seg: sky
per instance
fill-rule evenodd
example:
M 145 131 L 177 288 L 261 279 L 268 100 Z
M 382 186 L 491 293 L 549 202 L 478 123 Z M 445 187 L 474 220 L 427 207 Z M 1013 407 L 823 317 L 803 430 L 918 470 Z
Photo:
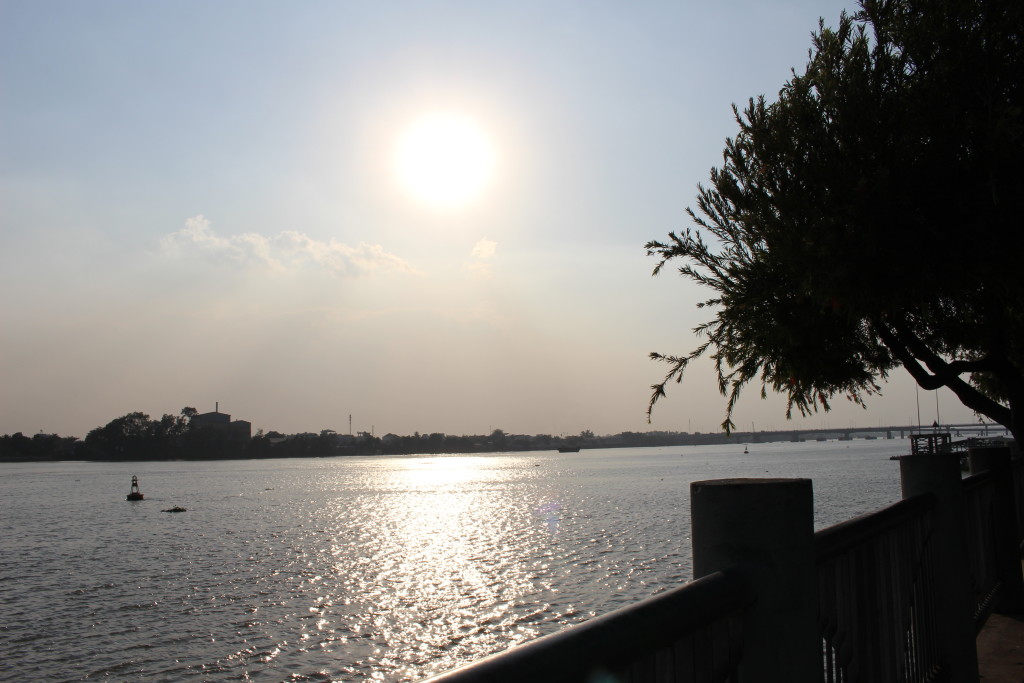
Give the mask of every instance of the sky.
M 853 3 L 816 0 L 673 2 L 355 2 L 229 0 L 156 2 L 0 0 L 0 433 L 79 435 L 132 411 L 176 414 L 185 406 L 224 412 L 266 431 L 305 432 L 352 431 L 548 434 L 718 430 L 726 409 L 709 364 L 695 366 L 646 419 L 650 388 L 668 369 L 648 359 L 648 352 L 686 353 L 698 343 L 692 329 L 710 316 L 694 306 L 709 294 L 669 269 L 655 278 L 643 244 L 691 225 L 685 213 L 737 127 L 730 107 L 762 94 L 773 100 L 792 70 L 802 70 L 819 16 L 832 26 Z M 733 417 L 741 429 L 829 428 L 917 423 L 962 422 L 977 421 L 950 393 L 919 392 L 900 370 L 864 410 L 839 398 L 832 412 L 786 421 L 783 399 L 750 386 Z

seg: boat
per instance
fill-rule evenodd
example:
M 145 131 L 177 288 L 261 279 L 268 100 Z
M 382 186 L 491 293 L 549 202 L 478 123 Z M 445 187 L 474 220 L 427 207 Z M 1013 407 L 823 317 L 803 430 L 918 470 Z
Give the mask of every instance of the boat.
M 558 453 L 576 453 L 580 451 L 580 447 L 563 446 L 558 448 Z
M 137 476 L 132 476 L 131 488 L 129 493 L 126 498 L 127 501 L 139 501 L 144 500 L 144 496 L 140 490 L 138 484 Z

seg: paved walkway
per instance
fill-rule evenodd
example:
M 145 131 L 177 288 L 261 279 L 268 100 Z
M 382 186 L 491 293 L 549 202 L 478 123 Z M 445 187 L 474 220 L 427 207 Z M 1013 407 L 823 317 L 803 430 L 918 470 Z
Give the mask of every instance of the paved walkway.
M 1008 615 L 990 614 L 976 640 L 976 645 L 979 663 L 979 680 L 985 683 L 1024 683 L 1024 614 L 1014 614 Z M 1024 558 L 1022 558 L 1022 572 L 1024 572 Z
M 976 641 L 979 663 L 979 679 L 985 683 L 1024 683 L 1024 614 L 1010 615 L 991 614 Z

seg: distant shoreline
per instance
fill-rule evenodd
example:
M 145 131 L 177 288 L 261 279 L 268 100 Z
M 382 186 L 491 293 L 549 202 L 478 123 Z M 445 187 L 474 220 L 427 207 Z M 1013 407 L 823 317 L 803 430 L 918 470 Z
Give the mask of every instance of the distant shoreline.
M 247 440 L 201 439 L 202 431 L 182 438 L 160 441 L 140 439 L 117 444 L 115 448 L 97 449 L 76 438 L 53 435 L 37 435 L 30 438 L 20 434 L 0 436 L 0 462 L 160 462 L 277 459 L 281 458 L 459 454 L 513 452 L 541 452 L 571 449 L 597 449 L 732 444 L 749 445 L 764 443 L 866 439 L 905 439 L 913 433 L 930 433 L 935 429 L 910 426 L 882 426 L 877 428 L 819 429 L 701 433 L 673 432 L 625 432 L 614 435 L 596 436 L 589 432 L 574 436 L 516 435 L 496 430 L 490 435 L 451 436 L 439 433 L 376 437 L 370 434 L 342 435 L 326 430 L 320 434 L 258 435 Z M 1005 427 L 993 425 L 950 425 L 937 428 L 957 435 L 996 435 L 1006 433 Z

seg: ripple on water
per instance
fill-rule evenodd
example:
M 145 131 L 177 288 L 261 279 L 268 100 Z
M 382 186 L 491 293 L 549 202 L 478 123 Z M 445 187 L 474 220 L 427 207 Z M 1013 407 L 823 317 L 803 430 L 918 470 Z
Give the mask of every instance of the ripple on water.
M 416 680 L 644 598 L 690 578 L 688 481 L 718 476 L 747 476 L 733 454 L 704 450 L 639 449 L 634 451 L 580 453 L 572 456 L 511 455 L 180 463 L 69 463 L 12 465 L 0 482 L 0 519 L 4 525 L 4 553 L 0 560 L 0 599 L 5 615 L 0 630 L 0 680 L 260 680 L 297 681 Z M 778 476 L 823 476 L 814 486 L 831 498 L 823 511 L 844 519 L 897 498 L 898 481 L 883 451 L 844 452 L 844 470 L 809 449 L 766 453 L 755 465 Z M 134 472 L 145 485 L 147 501 L 124 504 L 124 482 Z M 189 509 L 188 515 L 165 515 L 158 510 L 177 504 Z M 67 503 L 59 507 L 38 503 L 54 493 Z

